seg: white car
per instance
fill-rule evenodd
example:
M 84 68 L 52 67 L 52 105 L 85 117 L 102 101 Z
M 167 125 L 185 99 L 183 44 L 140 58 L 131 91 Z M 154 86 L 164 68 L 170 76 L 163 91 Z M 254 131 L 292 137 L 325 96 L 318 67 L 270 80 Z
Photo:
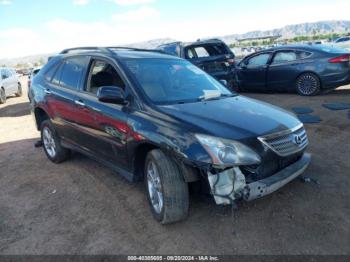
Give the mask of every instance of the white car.
M 22 87 L 17 74 L 15 70 L 7 68 L 0 68 L 0 104 L 4 104 L 6 102 L 6 98 L 11 95 L 15 95 L 19 97 L 22 96 Z
M 343 37 L 339 38 L 334 41 L 334 46 L 340 47 L 343 48 L 350 50 L 350 36 L 346 37 Z

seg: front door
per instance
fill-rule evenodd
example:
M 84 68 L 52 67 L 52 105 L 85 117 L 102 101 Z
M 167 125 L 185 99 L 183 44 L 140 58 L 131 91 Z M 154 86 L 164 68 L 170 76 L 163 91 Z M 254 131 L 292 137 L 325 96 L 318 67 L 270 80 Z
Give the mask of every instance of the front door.
M 127 124 L 128 115 L 123 106 L 119 105 L 100 102 L 97 97 L 97 92 L 100 87 L 105 86 L 112 86 L 126 88 L 125 82 L 121 78 L 117 68 L 109 60 L 93 59 L 89 71 L 89 75 L 84 86 L 82 91 L 79 95 L 77 109 L 78 124 L 80 129 L 85 135 L 80 137 L 79 144 L 91 153 L 104 160 L 125 168 L 128 166 L 127 149 L 127 140 L 131 130 Z
M 266 85 L 266 80 L 268 67 L 268 63 L 270 59 L 271 55 L 270 53 L 263 53 L 251 57 L 241 62 L 237 69 L 237 76 L 240 87 L 244 90 L 251 91 L 265 91 Z

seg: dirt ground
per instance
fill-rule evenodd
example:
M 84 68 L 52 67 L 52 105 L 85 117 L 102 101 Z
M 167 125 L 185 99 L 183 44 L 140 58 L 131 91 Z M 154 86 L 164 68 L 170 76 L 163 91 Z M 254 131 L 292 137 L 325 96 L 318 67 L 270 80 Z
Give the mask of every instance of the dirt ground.
M 317 180 L 320 184 L 295 181 L 274 194 L 254 202 L 239 204 L 239 210 L 232 215 L 230 208 L 217 207 L 214 203 L 204 197 L 192 196 L 189 217 L 187 221 L 167 226 L 159 225 L 152 217 L 142 184 L 131 184 L 105 167 L 79 154 L 75 154 L 72 159 L 60 165 L 55 165 L 48 161 L 41 148 L 34 148 L 34 143 L 39 137 L 31 117 L 26 94 L 20 98 L 9 98 L 5 105 L 0 105 L 0 254 L 217 254 L 350 254 L 350 121 L 347 117 L 347 111 L 330 111 L 321 107 L 323 102 L 350 102 L 350 85 L 325 95 L 309 98 L 289 94 L 245 94 L 288 109 L 295 106 L 311 106 L 323 120 L 321 124 L 306 125 L 310 140 L 309 152 L 313 153 L 313 162 L 305 174 Z

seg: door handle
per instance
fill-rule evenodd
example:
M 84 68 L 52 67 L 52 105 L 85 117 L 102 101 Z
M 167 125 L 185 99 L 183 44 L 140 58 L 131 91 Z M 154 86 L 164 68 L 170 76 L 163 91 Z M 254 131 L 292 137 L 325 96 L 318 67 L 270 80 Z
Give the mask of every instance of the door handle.
M 51 94 L 53 93 L 49 90 L 51 89 L 45 89 L 44 92 L 49 95 L 50 94 Z
M 79 106 L 84 107 L 85 107 L 85 103 L 80 100 L 75 100 L 74 103 Z

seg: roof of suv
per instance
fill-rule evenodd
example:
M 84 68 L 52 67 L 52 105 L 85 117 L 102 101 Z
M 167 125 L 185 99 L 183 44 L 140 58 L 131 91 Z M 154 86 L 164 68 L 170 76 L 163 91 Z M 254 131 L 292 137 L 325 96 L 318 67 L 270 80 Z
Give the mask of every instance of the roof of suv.
M 64 55 L 62 56 L 69 55 L 81 54 L 90 55 L 98 55 L 113 56 L 125 59 L 142 59 L 149 58 L 178 59 L 159 50 L 146 49 L 142 49 L 123 47 L 79 47 L 77 48 L 65 49 L 58 55 Z

